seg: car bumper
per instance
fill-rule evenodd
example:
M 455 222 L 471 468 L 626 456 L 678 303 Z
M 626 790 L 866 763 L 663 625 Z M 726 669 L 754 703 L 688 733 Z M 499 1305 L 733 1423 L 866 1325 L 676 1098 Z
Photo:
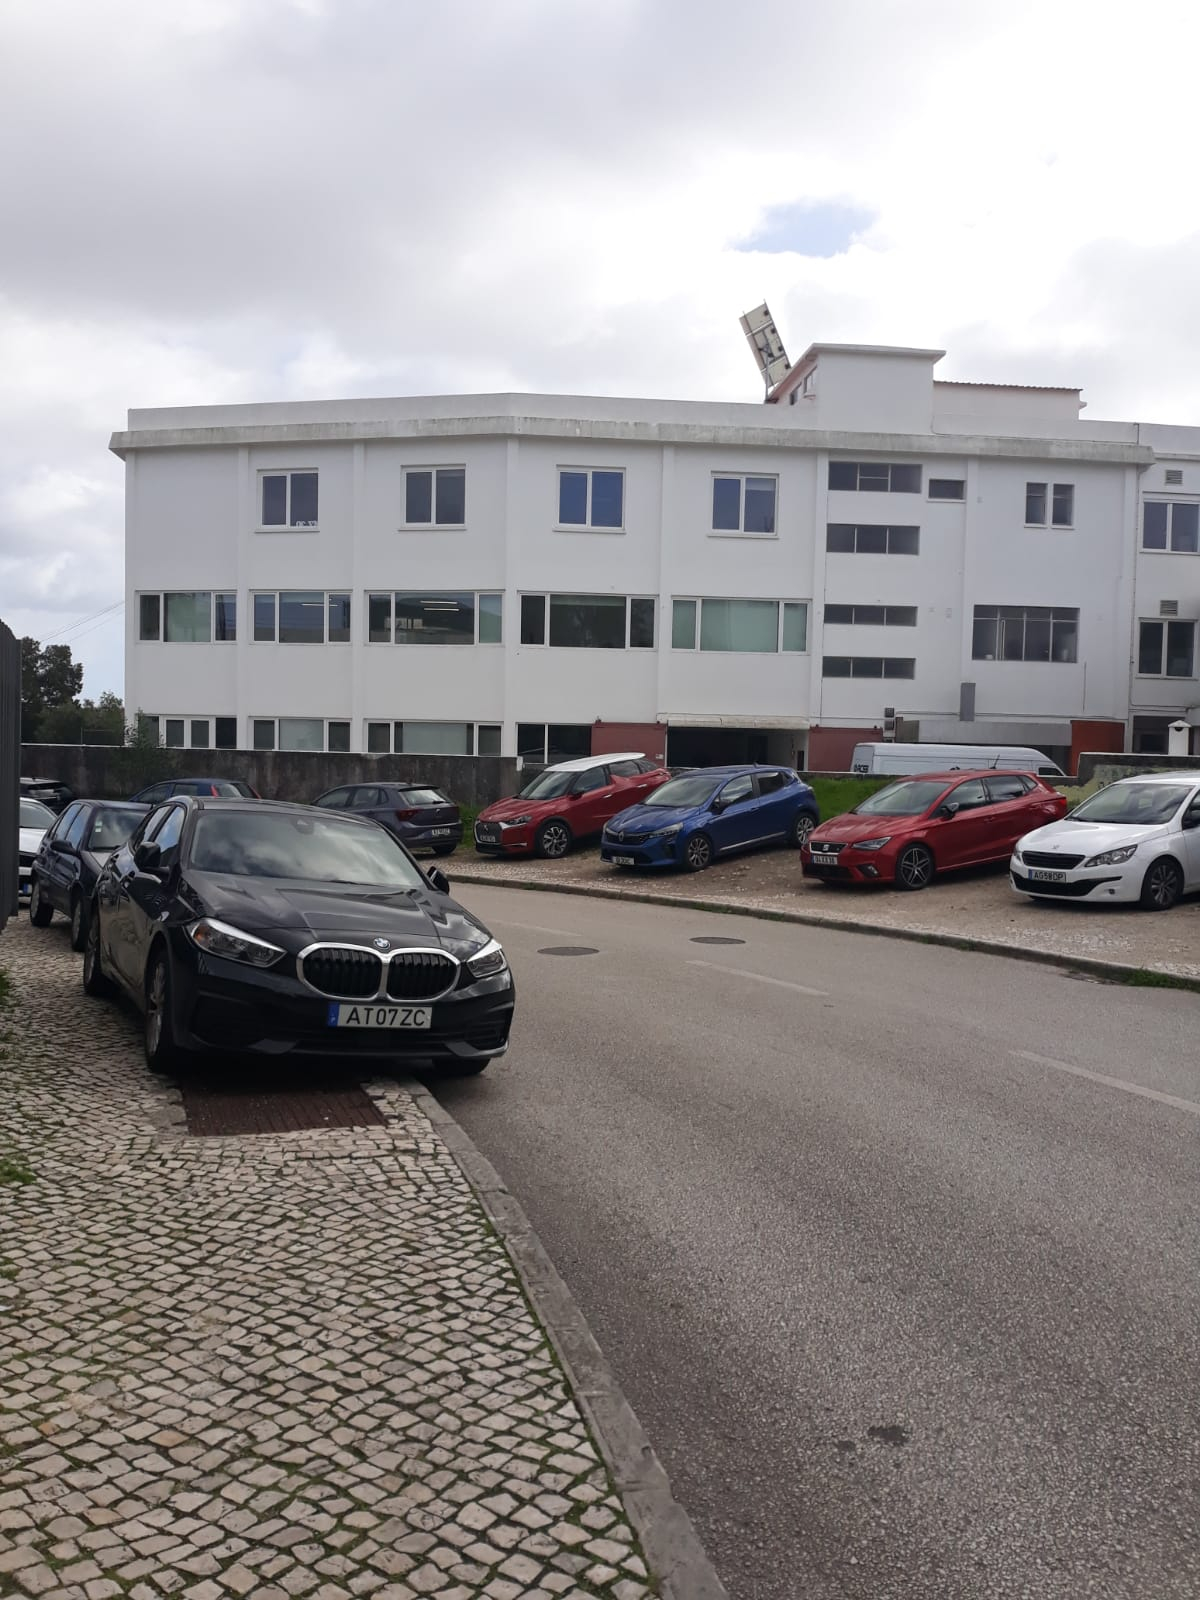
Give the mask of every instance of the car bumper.
M 809 850 L 806 846 L 801 855 L 802 876 L 820 881 L 869 884 L 892 883 L 895 876 L 896 852 L 864 852 L 848 848 L 838 853 L 836 864 L 814 861 Z
M 531 853 L 534 848 L 534 828 L 530 826 L 515 828 L 496 828 L 482 832 L 477 824 L 474 834 L 475 849 L 482 854 L 502 855 Z
M 1033 879 L 1024 864 L 1010 863 L 1010 881 L 1015 891 L 1034 898 L 1088 900 L 1094 903 L 1130 903 L 1139 901 L 1147 863 L 1135 859 L 1127 868 L 1115 867 L 1066 870 L 1054 881 Z
M 463 829 L 461 823 L 457 825 L 443 825 L 439 827 L 404 829 L 397 829 L 398 836 L 409 849 L 429 849 L 455 847 L 462 843 Z
M 651 839 L 636 843 L 614 840 L 602 835 L 600 851 L 600 859 L 610 865 L 641 868 L 663 868 L 679 866 L 679 844 L 681 836 L 677 834 L 669 838 Z

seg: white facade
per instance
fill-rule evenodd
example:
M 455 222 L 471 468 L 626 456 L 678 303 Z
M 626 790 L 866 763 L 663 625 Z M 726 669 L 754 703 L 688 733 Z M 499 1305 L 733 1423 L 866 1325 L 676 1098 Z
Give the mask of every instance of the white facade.
M 814 345 L 766 406 L 515 395 L 343 401 L 133 411 L 111 446 L 127 463 L 127 706 L 158 717 L 169 743 L 495 753 L 581 754 L 596 723 L 670 728 L 674 760 L 741 754 L 825 764 L 851 736 L 880 726 L 889 707 L 928 738 L 1021 742 L 1065 752 L 1082 723 L 1120 723 L 1119 738 L 1156 749 L 1172 717 L 1200 722 L 1195 624 L 1200 615 L 1200 543 L 1192 532 L 1200 503 L 1200 430 L 1081 421 L 1078 392 L 934 382 L 936 352 Z

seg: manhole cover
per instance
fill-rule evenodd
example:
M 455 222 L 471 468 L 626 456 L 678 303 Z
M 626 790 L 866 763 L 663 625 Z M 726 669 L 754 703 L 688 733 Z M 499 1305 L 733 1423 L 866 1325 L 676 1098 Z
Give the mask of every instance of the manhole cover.
M 743 945 L 747 942 L 739 938 L 720 936 L 694 936 L 690 942 L 702 945 L 734 946 Z
M 185 1084 L 181 1089 L 189 1134 L 200 1137 L 283 1133 L 303 1130 L 348 1128 L 385 1124 L 386 1120 L 375 1103 L 359 1086 L 253 1091 L 229 1091 Z
M 585 956 L 598 953 L 597 948 L 584 946 L 558 946 L 541 948 L 537 953 L 552 956 Z

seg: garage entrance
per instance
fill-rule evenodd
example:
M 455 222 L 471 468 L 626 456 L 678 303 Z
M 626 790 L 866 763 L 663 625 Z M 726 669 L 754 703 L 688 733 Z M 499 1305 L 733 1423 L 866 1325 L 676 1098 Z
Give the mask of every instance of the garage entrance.
M 666 757 L 668 766 L 711 766 L 750 763 L 772 763 L 799 768 L 803 766 L 805 734 L 803 730 L 720 727 L 668 726 Z

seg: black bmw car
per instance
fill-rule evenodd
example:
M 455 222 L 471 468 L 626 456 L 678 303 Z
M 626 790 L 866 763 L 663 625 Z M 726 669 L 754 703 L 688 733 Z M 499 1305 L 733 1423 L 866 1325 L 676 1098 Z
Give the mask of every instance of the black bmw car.
M 448 881 L 435 867 L 424 873 L 402 844 L 376 823 L 290 804 L 177 796 L 158 807 L 104 866 L 98 881 L 84 954 L 83 988 L 94 997 L 122 990 L 144 1014 L 145 1053 L 150 1067 L 164 1071 L 184 1052 L 252 1052 L 260 1056 L 311 1055 L 436 1060 L 473 1074 L 506 1050 L 514 1006 L 514 985 L 503 950 L 487 929 L 450 897 Z

